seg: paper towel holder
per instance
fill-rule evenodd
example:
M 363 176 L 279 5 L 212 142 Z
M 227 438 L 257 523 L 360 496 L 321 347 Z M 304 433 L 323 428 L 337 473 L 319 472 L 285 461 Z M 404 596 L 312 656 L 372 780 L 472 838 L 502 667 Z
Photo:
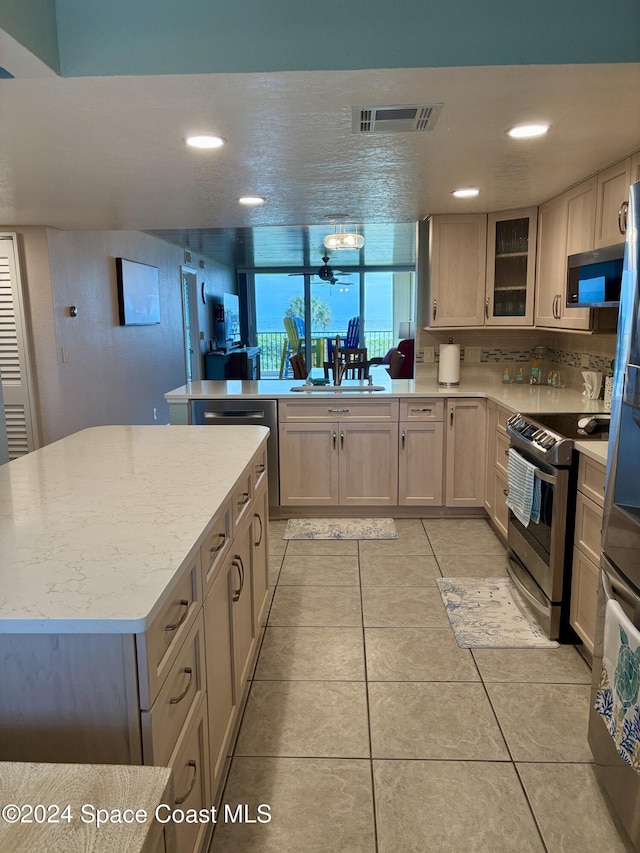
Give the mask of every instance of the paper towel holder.
M 459 386 L 460 382 L 460 345 L 453 342 L 453 338 L 449 338 L 449 342 L 440 346 L 439 374 L 438 379 L 438 385 L 442 387 L 452 387 Z M 444 357 L 443 348 L 447 353 L 450 347 L 451 349 L 450 353 Z

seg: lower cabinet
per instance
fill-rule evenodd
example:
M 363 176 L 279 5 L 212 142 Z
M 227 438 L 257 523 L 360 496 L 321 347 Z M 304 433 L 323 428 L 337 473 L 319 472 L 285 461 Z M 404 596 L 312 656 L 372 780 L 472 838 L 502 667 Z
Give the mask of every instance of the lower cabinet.
M 280 425 L 280 505 L 317 506 L 327 505 L 380 506 L 392 506 L 398 503 L 398 423 L 337 421 L 313 423 L 286 423 Z
M 485 508 L 497 533 L 506 541 L 507 537 L 508 513 L 506 498 L 508 494 L 507 457 L 510 442 L 506 432 L 506 421 L 512 412 L 491 401 L 487 401 L 487 424 L 486 453 L 487 474 L 486 479 Z
M 404 506 L 441 506 L 443 501 L 444 445 L 444 432 L 442 422 L 402 422 L 399 426 L 399 475 L 398 504 Z
M 449 507 L 483 507 L 485 502 L 485 466 L 486 406 L 484 399 L 448 399 L 445 408 L 446 452 L 445 505 Z
M 269 509 L 267 483 L 266 479 L 256 491 L 253 510 L 252 531 L 252 586 L 254 633 L 258 638 L 268 597 L 268 527 Z
M 571 597 L 570 608 L 570 623 L 583 642 L 586 649 L 593 656 L 599 571 L 604 498 L 605 466 L 581 454 L 579 464 L 574 541 Z

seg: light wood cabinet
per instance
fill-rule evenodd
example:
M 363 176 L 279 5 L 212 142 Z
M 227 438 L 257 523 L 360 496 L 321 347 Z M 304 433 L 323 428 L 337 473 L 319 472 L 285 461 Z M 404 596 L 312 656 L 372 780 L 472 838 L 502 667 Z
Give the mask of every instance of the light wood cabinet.
M 505 542 L 507 541 L 508 509 L 506 502 L 506 498 L 508 494 L 508 483 L 507 476 L 496 467 L 492 471 L 493 491 L 494 495 L 493 500 L 494 513 L 492 518 L 495 528 Z
M 208 808 L 219 789 L 244 689 L 253 664 L 268 590 L 267 539 L 268 488 L 263 466 L 266 438 L 194 545 L 183 564 L 159 598 L 146 632 L 138 634 L 0 634 L 0 668 L 4 677 L 0 697 L 0 756 L 5 760 L 59 762 L 169 765 L 173 770 L 175 800 L 169 805 L 184 809 Z M 164 828 L 168 851 L 202 853 L 210 824 L 169 824 Z
M 631 180 L 632 158 L 628 157 L 598 174 L 597 181 L 596 215 L 595 236 L 595 248 L 616 244 L 625 241 L 625 207 L 628 203 Z
M 581 454 L 579 464 L 574 543 L 570 613 L 570 623 L 583 642 L 589 653 L 593 655 L 600 556 L 601 552 L 601 534 L 603 515 L 605 466 Z
M 280 470 L 280 503 L 284 506 L 348 506 L 391 506 L 397 504 L 398 453 L 397 448 L 399 401 L 395 399 L 354 400 L 337 398 L 333 401 L 320 400 L 284 401 L 279 406 Z
M 402 506 L 441 506 L 443 497 L 444 447 L 444 432 L 442 422 L 428 421 L 418 422 L 400 422 L 399 468 L 398 489 L 398 504 Z
M 429 321 L 430 327 L 482 326 L 484 322 L 484 310 L 486 263 L 487 215 L 443 215 L 432 217 L 430 222 L 429 275 L 430 284 Z
M 217 649 L 217 653 L 208 655 L 206 659 L 206 669 L 208 692 L 208 710 L 210 734 L 209 761 L 212 791 L 216 791 L 221 781 L 233 731 L 239 701 L 234 676 L 234 637 L 232 576 L 235 572 L 230 559 L 218 570 L 204 605 L 204 617 L 207 646 Z
M 486 325 L 532 325 L 534 317 L 535 266 L 537 223 L 537 207 L 488 215 L 485 311 L 484 321 Z
M 486 409 L 484 400 L 474 399 L 448 399 L 445 408 L 446 451 L 445 504 L 450 507 L 483 507 L 485 498 L 485 471 Z
M 508 509 L 506 505 L 506 498 L 508 489 L 507 468 L 508 459 L 507 454 L 510 443 L 506 430 L 506 422 L 512 412 L 503 407 L 488 400 L 487 405 L 487 450 L 486 454 L 487 466 L 485 508 L 496 531 L 506 543 L 507 533 Z
M 535 326 L 562 329 L 589 329 L 591 321 L 591 311 L 587 308 L 566 308 L 567 259 L 569 255 L 592 249 L 595 213 L 595 179 L 589 179 L 541 206 L 539 210 L 536 280 Z

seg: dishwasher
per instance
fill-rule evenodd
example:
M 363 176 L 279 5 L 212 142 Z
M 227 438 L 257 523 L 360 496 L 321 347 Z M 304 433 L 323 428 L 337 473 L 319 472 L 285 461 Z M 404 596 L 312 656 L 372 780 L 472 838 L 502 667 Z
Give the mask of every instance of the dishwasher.
M 196 425 L 215 425 L 236 426 L 259 425 L 268 427 L 270 431 L 267 446 L 269 506 L 279 506 L 277 400 L 257 400 L 247 401 L 239 399 L 211 400 L 191 400 L 190 423 Z

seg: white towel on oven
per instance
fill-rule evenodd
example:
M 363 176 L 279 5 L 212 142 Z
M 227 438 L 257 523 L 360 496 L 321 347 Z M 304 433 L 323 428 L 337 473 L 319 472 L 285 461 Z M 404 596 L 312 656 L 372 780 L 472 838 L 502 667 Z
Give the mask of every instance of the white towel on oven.
M 528 527 L 530 521 L 538 522 L 540 518 L 541 492 L 540 481 L 535 475 L 536 466 L 526 460 L 513 448 L 508 449 L 508 495 L 506 501 L 507 506 L 513 511 L 516 517 L 524 527 Z
M 638 772 L 640 772 L 640 633 L 628 618 L 617 601 L 608 599 L 605 612 L 602 670 L 594 708 L 601 715 L 621 757 Z

